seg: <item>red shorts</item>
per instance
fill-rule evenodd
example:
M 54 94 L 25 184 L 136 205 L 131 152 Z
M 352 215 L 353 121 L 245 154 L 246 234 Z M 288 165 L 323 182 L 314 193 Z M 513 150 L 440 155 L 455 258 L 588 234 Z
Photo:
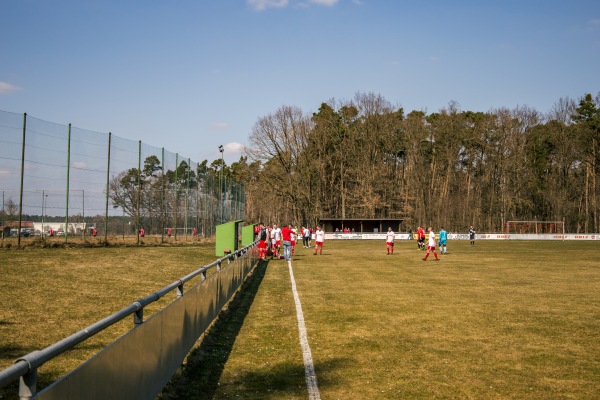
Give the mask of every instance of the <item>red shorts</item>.
M 387 247 L 394 247 L 394 242 L 386 242 Z
M 435 248 L 437 247 L 433 246 L 428 246 L 428 250 L 435 251 Z
M 281 242 L 280 240 L 276 240 L 276 242 L 275 246 L 277 247 L 281 247 Z
M 322 247 L 323 243 L 323 242 L 316 241 L 315 244 L 317 246 Z
M 258 246 L 259 249 L 265 249 L 267 248 L 266 241 L 264 240 L 260 240 Z

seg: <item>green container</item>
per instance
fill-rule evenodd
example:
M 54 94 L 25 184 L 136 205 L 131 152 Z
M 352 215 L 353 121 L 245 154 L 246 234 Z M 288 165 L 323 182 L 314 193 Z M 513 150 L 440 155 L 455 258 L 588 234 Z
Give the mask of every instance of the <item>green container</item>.
M 257 224 L 251 224 L 242 227 L 242 247 L 248 246 L 248 245 L 252 244 L 255 240 L 254 230 L 256 225 Z
M 226 253 L 231 253 L 239 249 L 240 226 L 243 220 L 237 220 L 216 226 L 216 231 L 215 254 L 219 257 L 223 257 Z

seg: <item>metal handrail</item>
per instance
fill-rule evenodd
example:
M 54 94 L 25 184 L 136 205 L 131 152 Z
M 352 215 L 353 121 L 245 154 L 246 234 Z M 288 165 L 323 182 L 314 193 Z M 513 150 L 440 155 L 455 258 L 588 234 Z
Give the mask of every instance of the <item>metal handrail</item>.
M 48 361 L 67 351 L 75 346 L 127 317 L 132 314 L 134 315 L 134 327 L 143 323 L 143 311 L 144 307 L 158 300 L 166 294 L 176 289 L 178 298 L 183 295 L 183 284 L 200 275 L 202 280 L 206 279 L 206 271 L 214 267 L 220 272 L 222 262 L 229 262 L 243 255 L 259 242 L 255 242 L 250 245 L 218 259 L 207 265 L 177 280 L 154 293 L 144 298 L 137 300 L 127 307 L 51 345 L 41 350 L 37 350 L 17 359 L 13 365 L 0 372 L 0 388 L 5 386 L 22 377 L 26 378 L 30 374 L 29 379 L 24 379 L 32 383 L 21 382 L 21 390 L 24 385 L 29 386 L 31 394 L 35 394 L 35 386 L 37 379 L 37 369 Z

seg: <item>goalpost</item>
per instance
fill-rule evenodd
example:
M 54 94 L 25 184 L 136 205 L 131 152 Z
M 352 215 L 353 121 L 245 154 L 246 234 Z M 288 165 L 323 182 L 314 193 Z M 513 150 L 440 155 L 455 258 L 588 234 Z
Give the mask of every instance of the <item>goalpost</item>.
M 508 221 L 506 225 L 506 234 L 536 234 L 540 235 L 545 234 L 558 234 L 565 235 L 564 221 Z

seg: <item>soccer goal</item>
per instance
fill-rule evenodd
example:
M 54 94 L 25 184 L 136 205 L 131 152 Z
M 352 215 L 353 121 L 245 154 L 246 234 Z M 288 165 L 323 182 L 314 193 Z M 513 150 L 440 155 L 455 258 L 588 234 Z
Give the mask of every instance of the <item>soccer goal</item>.
M 559 234 L 564 235 L 565 231 L 563 221 L 508 221 L 506 225 L 506 234 Z

